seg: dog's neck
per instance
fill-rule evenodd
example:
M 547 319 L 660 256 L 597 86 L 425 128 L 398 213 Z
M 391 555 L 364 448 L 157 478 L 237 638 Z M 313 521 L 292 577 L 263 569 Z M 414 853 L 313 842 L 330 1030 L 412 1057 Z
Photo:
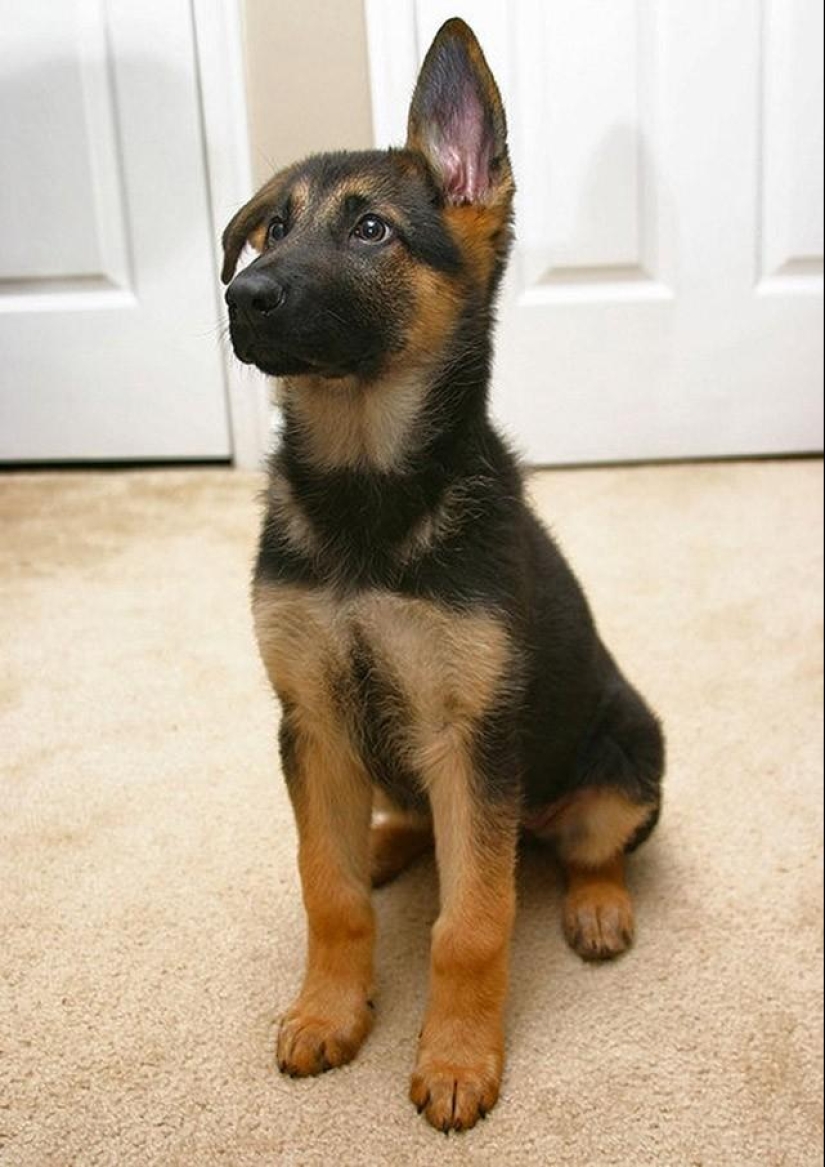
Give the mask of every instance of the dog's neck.
M 486 335 L 458 341 L 448 357 L 427 356 L 391 369 L 371 381 L 362 381 L 355 377 L 331 379 L 312 375 L 284 379 L 277 396 L 284 416 L 283 445 L 290 458 L 318 474 L 344 472 L 383 476 L 414 475 L 433 448 L 456 433 L 486 419 L 490 350 Z
M 348 470 L 386 474 L 403 472 L 430 436 L 427 404 L 433 381 L 433 369 L 421 366 L 386 374 L 381 378 L 367 382 L 351 377 L 331 379 L 313 375 L 285 379 L 280 387 L 278 398 L 284 417 L 284 441 L 295 456 L 321 473 Z
M 386 585 L 429 553 L 438 542 L 483 512 L 491 479 L 501 480 L 512 495 L 520 490 L 517 470 L 490 426 L 485 409 L 490 351 L 481 337 L 476 344 L 453 347 L 451 360 L 405 376 L 386 377 L 367 385 L 309 377 L 291 378 L 281 389 L 284 424 L 280 446 L 271 459 L 264 557 L 274 547 L 271 571 L 281 571 L 283 561 L 302 564 L 307 576 L 344 586 Z

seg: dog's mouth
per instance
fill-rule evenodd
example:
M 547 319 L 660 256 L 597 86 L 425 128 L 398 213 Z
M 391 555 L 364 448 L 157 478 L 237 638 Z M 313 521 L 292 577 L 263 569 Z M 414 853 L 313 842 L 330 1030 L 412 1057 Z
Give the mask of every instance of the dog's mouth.
M 337 357 L 332 355 L 320 357 L 310 356 L 265 344 L 259 338 L 237 339 L 233 338 L 233 348 L 238 361 L 255 367 L 268 376 L 287 377 L 313 374 L 326 379 L 336 379 L 373 372 L 378 354 L 371 352 L 360 353 L 356 356 Z
M 280 346 L 276 347 L 265 344 L 257 338 L 239 340 L 233 339 L 233 349 L 238 360 L 245 364 L 254 366 L 264 373 L 271 376 L 286 376 L 313 373 L 329 375 L 325 362 L 286 350 Z
M 271 353 L 256 346 L 249 346 L 241 350 L 236 349 L 236 355 L 242 363 L 256 367 L 262 372 L 271 376 L 284 376 L 295 375 L 316 371 L 313 363 L 292 355 L 281 353 Z

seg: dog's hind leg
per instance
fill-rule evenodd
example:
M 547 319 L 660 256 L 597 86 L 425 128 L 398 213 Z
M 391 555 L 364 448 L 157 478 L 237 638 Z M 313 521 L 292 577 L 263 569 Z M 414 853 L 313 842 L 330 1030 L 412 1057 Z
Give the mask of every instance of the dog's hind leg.
M 567 886 L 563 912 L 564 933 L 572 948 L 586 960 L 602 960 L 618 956 L 631 945 L 634 935 L 633 907 L 625 881 L 625 854 L 640 845 L 655 827 L 660 811 L 660 784 L 665 758 L 664 740 L 657 720 L 634 690 L 618 677 L 616 690 L 579 756 L 575 786 L 557 802 L 530 813 L 522 824 L 531 832 L 554 843 L 566 877 Z
M 652 827 L 658 812 L 658 803 L 637 803 L 615 787 L 587 788 L 567 798 L 555 808 L 548 808 L 544 827 L 535 833 L 554 842 L 566 879 L 566 890 L 563 908 L 563 925 L 566 938 L 573 949 L 585 960 L 603 960 L 618 956 L 632 944 L 635 929 L 632 901 L 625 882 L 625 852 L 637 844 Z
M 373 809 L 370 836 L 370 873 L 373 887 L 379 887 L 392 881 L 418 858 L 433 848 L 434 842 L 432 822 L 430 815 L 423 812 L 401 809 L 389 801 L 380 791 L 376 791 L 373 800 Z
M 665 745 L 660 724 L 638 693 L 617 673 L 615 687 L 588 742 L 579 757 L 577 788 L 568 796 L 551 832 L 568 881 L 562 921 L 568 942 L 585 960 L 600 960 L 617 956 L 631 946 L 634 934 L 633 907 L 625 882 L 625 854 L 639 846 L 653 830 L 660 814 L 660 785 L 665 763 Z
M 563 907 L 563 928 L 568 943 L 584 960 L 605 960 L 619 955 L 632 945 L 635 931 L 633 905 L 625 880 L 624 846 L 649 813 L 649 808 L 634 807 L 618 793 L 607 791 L 593 791 L 575 801 L 564 817 L 563 829 L 555 841 L 566 879 L 566 889 Z

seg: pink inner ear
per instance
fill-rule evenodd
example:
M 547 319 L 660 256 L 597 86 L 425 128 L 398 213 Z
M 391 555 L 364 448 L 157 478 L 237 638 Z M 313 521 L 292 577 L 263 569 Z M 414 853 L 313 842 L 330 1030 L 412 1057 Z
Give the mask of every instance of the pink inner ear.
M 481 202 L 489 191 L 491 183 L 492 142 L 486 126 L 483 108 L 475 93 L 469 86 L 460 107 L 434 123 L 431 144 L 432 156 L 443 177 L 445 191 L 449 201 L 457 204 Z

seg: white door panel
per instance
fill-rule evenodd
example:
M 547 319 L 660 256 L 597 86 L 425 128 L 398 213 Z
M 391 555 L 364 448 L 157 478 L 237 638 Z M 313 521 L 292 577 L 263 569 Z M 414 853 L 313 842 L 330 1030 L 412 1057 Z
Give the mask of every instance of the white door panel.
M 216 335 L 218 313 L 191 8 L 184 0 L 27 0 L 26 5 L 0 0 L 3 69 L 0 75 L 0 377 L 0 459 L 13 460 L 228 457 L 230 449 L 223 366 Z
M 418 66 L 439 24 L 454 14 L 465 18 L 479 35 L 507 102 L 517 183 L 517 246 L 502 298 L 494 402 L 497 413 L 533 462 L 558 462 L 767 453 L 819 449 L 822 439 L 822 7 L 818 0 L 609 0 L 367 0 L 378 144 L 403 141 L 406 109 Z

